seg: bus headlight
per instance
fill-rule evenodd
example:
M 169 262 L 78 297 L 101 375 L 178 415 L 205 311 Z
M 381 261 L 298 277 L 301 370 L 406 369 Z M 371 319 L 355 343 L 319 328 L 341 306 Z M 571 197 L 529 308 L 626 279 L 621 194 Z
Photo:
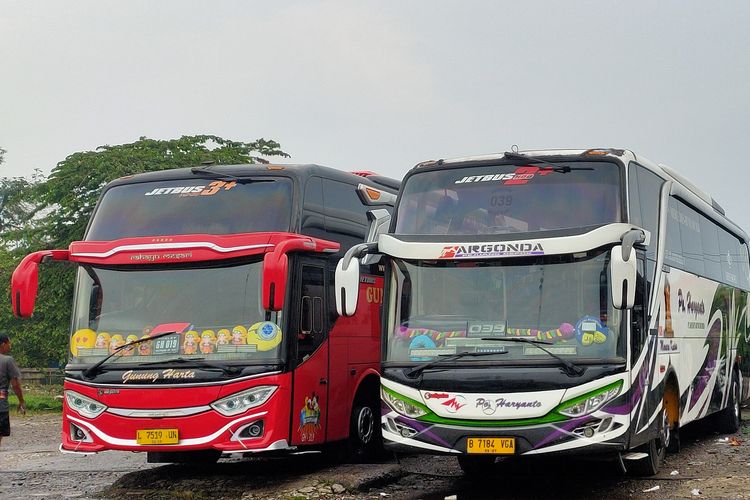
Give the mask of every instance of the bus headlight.
M 427 414 L 427 410 L 417 403 L 407 398 L 401 396 L 386 389 L 381 386 L 381 396 L 384 401 L 399 414 L 412 418 L 417 418 Z
M 214 409 L 225 416 L 233 416 L 244 412 L 250 409 L 264 404 L 273 394 L 278 386 L 259 386 L 251 389 L 236 393 L 216 401 L 210 405 Z
M 560 414 L 570 417 L 577 417 L 592 413 L 602 407 L 604 404 L 613 399 L 619 394 L 622 387 L 622 381 L 619 381 L 604 387 L 575 398 L 560 405 L 557 410 Z
M 108 408 L 105 405 L 71 390 L 65 390 L 65 396 L 68 406 L 74 411 L 82 416 L 93 419 L 98 416 Z

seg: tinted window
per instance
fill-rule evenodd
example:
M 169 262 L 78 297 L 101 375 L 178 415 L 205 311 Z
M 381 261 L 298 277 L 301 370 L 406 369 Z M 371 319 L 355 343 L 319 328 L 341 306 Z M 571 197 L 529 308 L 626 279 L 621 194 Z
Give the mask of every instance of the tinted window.
M 128 237 L 191 234 L 229 234 L 271 231 L 288 231 L 290 227 L 292 184 L 289 179 L 280 178 L 242 183 L 202 179 L 173 180 L 134 184 L 114 187 L 106 192 L 96 212 L 86 240 L 111 240 Z
M 311 177 L 307 182 L 304 193 L 303 210 L 301 218 L 300 231 L 303 234 L 319 238 L 326 239 L 324 216 L 323 189 L 320 177 Z
M 299 332 L 297 350 L 297 357 L 299 362 L 303 361 L 319 347 L 325 338 L 326 334 L 324 322 L 324 272 L 322 267 L 304 265 L 302 269 L 302 283 L 300 307 Z
M 719 249 L 724 282 L 731 285 L 736 286 L 740 286 L 740 275 L 744 270 L 744 264 L 741 260 L 740 243 L 738 239 L 722 228 L 719 228 Z
M 740 260 L 739 264 L 740 272 L 740 287 L 746 290 L 750 288 L 750 263 L 748 259 L 748 250 L 746 244 L 740 244 Z
M 723 281 L 722 271 L 719 248 L 718 233 L 718 228 L 714 222 L 702 215 L 700 220 L 701 226 L 701 238 L 704 260 L 704 264 L 706 276 L 717 281 Z
M 679 214 L 679 223 L 682 245 L 682 251 L 685 262 L 685 270 L 689 271 L 698 275 L 704 276 L 705 272 L 703 262 L 703 257 L 702 240 L 700 232 L 701 227 L 699 214 L 695 210 L 678 200 Z
M 621 221 L 620 170 L 616 164 L 603 162 L 559 162 L 560 170 L 544 165 L 501 165 L 428 171 L 414 174 L 404 184 L 397 216 L 396 234 L 493 234 L 554 229 L 602 224 Z
M 651 241 L 647 249 L 647 258 L 651 260 L 656 260 L 656 251 L 658 240 L 658 227 L 660 210 L 660 204 L 661 190 L 664 180 L 655 174 L 649 171 L 640 165 L 635 165 L 635 171 L 637 176 L 638 192 L 638 205 L 641 215 L 641 227 L 647 230 L 651 233 Z
M 367 226 L 366 208 L 361 202 L 356 192 L 356 186 L 324 178 L 323 183 L 325 210 L 325 221 L 327 230 L 331 233 L 330 237 L 342 243 L 342 251 L 357 243 L 362 242 L 365 238 Z
M 680 214 L 678 202 L 675 198 L 669 197 L 668 202 L 666 228 L 665 257 L 665 262 L 669 265 L 684 268 L 685 264 L 685 260 L 682 254 L 682 244 L 680 230 Z

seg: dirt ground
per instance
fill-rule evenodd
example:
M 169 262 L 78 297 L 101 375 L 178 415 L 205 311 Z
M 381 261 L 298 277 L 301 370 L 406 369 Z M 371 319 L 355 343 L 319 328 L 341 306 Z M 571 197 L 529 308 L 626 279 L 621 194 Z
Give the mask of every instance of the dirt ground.
M 669 455 L 658 476 L 641 479 L 623 475 L 615 463 L 566 459 L 540 460 L 518 460 L 499 463 L 494 474 L 481 480 L 470 480 L 464 477 L 454 458 L 419 456 L 390 459 L 375 464 L 336 464 L 326 460 L 319 453 L 277 458 L 223 460 L 213 466 L 197 467 L 147 464 L 145 454 L 110 452 L 89 456 L 66 455 L 58 452 L 60 415 L 37 415 L 27 417 L 12 417 L 13 435 L 0 444 L 0 498 L 115 498 L 119 499 L 204 498 L 253 499 L 352 498 L 423 499 L 525 498 L 537 500 L 554 496 L 560 498 L 658 499 L 673 498 L 750 498 L 750 421 L 735 435 L 719 435 L 707 424 L 690 426 L 682 430 L 683 449 L 679 454 Z M 743 416 L 750 419 L 750 411 Z

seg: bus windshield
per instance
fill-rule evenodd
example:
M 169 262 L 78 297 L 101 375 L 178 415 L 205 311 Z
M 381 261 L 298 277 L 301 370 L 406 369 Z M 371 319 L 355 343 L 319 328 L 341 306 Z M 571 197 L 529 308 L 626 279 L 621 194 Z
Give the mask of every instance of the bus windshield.
M 559 162 L 553 167 L 545 164 L 520 166 L 514 165 L 498 165 L 435 170 L 414 174 L 405 181 L 397 212 L 396 234 L 457 235 L 498 234 L 559 229 L 603 224 L 622 221 L 620 168 L 616 164 L 607 162 Z
M 86 237 L 90 241 L 106 241 L 130 237 L 191 234 L 213 234 L 218 235 L 259 232 L 286 231 L 290 229 L 292 190 L 292 181 L 287 178 L 264 177 L 256 179 L 244 179 L 237 181 L 221 181 L 202 178 L 196 179 L 160 181 L 116 186 L 106 191 L 99 204 Z
M 540 345 L 552 353 L 572 360 L 625 358 L 625 342 L 621 332 L 621 312 L 613 308 L 608 281 L 608 252 L 600 250 L 571 256 L 557 256 L 524 259 L 476 261 L 410 261 L 394 259 L 390 279 L 393 293 L 390 305 L 386 362 L 423 362 L 463 352 L 496 352 L 503 355 L 461 358 L 473 364 L 489 360 L 515 363 L 550 359 L 549 355 L 531 343 L 517 341 L 518 337 L 546 343 Z M 516 340 L 503 341 L 510 336 Z
M 281 358 L 282 335 L 279 315 L 274 314 L 268 322 L 261 304 L 260 291 L 262 262 L 257 261 L 224 267 L 189 267 L 153 268 L 132 270 L 82 266 L 78 272 L 78 282 L 75 297 L 70 347 L 71 363 L 90 364 L 98 361 L 124 344 L 161 331 L 177 331 L 174 335 L 139 344 L 112 358 L 108 363 L 134 363 L 166 361 L 183 356 L 222 361 L 266 361 Z

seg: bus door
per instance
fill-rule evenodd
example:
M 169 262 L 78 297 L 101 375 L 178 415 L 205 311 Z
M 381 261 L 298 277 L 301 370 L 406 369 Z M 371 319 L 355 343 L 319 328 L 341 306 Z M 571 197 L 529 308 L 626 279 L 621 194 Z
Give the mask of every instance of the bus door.
M 295 363 L 297 367 L 294 372 L 291 435 L 291 444 L 296 445 L 317 444 L 325 442 L 327 432 L 329 373 L 328 335 L 326 294 L 324 261 L 301 257 L 298 261 L 295 271 L 300 278 L 299 285 L 299 297 L 295 333 Z

